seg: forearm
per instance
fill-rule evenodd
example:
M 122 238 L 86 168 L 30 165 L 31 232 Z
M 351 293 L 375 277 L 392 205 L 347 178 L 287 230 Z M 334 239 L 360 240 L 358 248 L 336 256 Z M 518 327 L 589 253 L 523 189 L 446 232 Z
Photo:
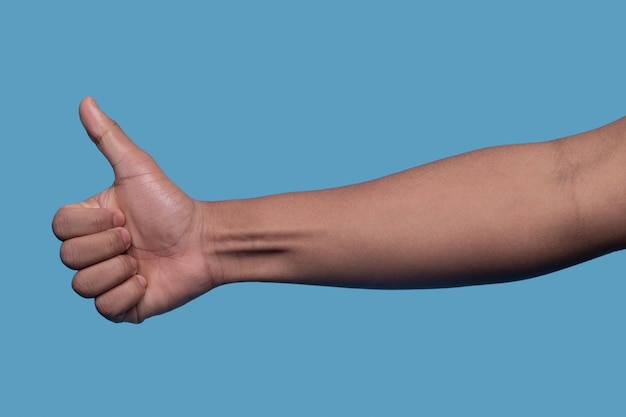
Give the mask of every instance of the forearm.
M 265 281 L 380 288 L 415 288 L 442 287 L 514 280 L 544 274 L 622 248 L 626 240 L 623 216 L 626 199 L 621 185 L 625 183 L 621 167 L 625 166 L 621 121 L 601 129 L 558 141 L 491 148 L 449 158 L 366 183 L 326 190 L 206 204 L 211 220 L 208 257 L 212 275 L 217 282 Z

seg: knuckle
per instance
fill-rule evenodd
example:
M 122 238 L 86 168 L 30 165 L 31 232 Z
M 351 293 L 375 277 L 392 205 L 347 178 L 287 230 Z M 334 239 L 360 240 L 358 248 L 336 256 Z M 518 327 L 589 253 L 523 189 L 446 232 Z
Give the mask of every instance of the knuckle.
M 91 298 L 98 295 L 94 293 L 92 286 L 89 281 L 84 275 L 82 271 L 78 271 L 74 276 L 72 283 L 72 288 L 76 293 L 82 297 L 87 298 Z
M 112 119 L 109 119 L 108 124 L 107 122 L 100 136 L 95 140 L 97 145 L 99 145 L 108 140 L 113 136 L 114 136 L 116 131 L 121 130 L 120 126 L 117 122 Z
M 68 236 L 68 225 L 69 221 L 68 220 L 67 212 L 64 208 L 60 208 L 56 213 L 53 218 L 52 225 L 52 229 L 55 236 L 60 240 L 65 240 Z
M 126 277 L 133 275 L 137 271 L 133 264 L 129 255 L 123 255 L 117 258 L 116 257 L 117 261 L 118 275 Z
M 120 227 L 115 229 L 114 229 L 109 233 L 107 233 L 107 243 L 110 253 L 118 253 L 126 249 L 126 243 L 123 236 L 124 229 Z
M 119 243 L 121 241 L 121 237 L 120 236 L 119 231 L 110 231 L 112 232 L 106 234 L 106 244 L 108 248 L 110 253 L 115 253 L 118 247 L 120 246 Z
M 62 263 L 66 266 L 71 269 L 78 269 L 78 262 L 77 260 L 78 256 L 76 251 L 75 246 L 71 241 L 67 241 L 62 244 L 60 250 L 60 256 Z
M 107 294 L 105 294 L 95 298 L 95 306 L 97 311 L 103 316 L 109 320 L 116 322 L 120 322 L 124 312 L 120 312 L 119 308 L 116 304 L 115 300 Z
M 106 230 L 107 226 L 105 224 L 104 220 L 101 215 L 95 215 L 91 217 L 90 218 L 91 223 L 92 221 L 93 230 L 100 231 Z

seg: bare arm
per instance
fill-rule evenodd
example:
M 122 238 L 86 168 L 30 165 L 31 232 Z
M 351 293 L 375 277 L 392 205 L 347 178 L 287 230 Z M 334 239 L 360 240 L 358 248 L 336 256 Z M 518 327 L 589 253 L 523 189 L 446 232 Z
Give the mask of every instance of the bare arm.
M 216 255 L 216 274 L 225 282 L 253 280 L 380 288 L 418 288 L 443 287 L 509 281 L 545 274 L 621 248 L 625 244 L 624 210 L 626 199 L 622 178 L 624 169 L 622 134 L 626 133 L 625 120 L 593 132 L 550 142 L 489 148 L 449 158 L 369 182 L 330 190 L 280 195 L 250 200 L 222 202 L 207 210 L 217 210 L 209 237 Z
M 66 206 L 58 211 L 53 222 L 53 232 L 62 240 L 61 257 L 65 264 L 77 271 L 72 286 L 82 296 L 95 298 L 97 309 L 110 320 L 136 322 L 174 308 L 219 285 L 234 282 L 257 281 L 286 282 L 370 288 L 432 288 L 508 281 L 540 275 L 619 249 L 626 245 L 624 174 L 626 119 L 590 132 L 550 142 L 489 148 L 457 156 L 365 183 L 333 189 L 220 202 L 199 202 L 188 197 L 166 177 L 149 155 L 139 149 L 89 98 L 81 102 L 81 119 L 90 136 L 115 169 L 115 181 L 113 186 L 81 203 Z

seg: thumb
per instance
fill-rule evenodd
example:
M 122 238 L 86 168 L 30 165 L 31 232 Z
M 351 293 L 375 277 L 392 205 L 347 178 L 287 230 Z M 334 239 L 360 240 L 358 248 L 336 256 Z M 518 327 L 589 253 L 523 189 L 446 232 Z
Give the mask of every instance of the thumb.
M 103 112 L 99 108 L 94 99 L 90 97 L 86 97 L 81 102 L 79 108 L 79 113 L 81 121 L 88 135 L 107 159 L 111 165 L 115 168 L 125 155 L 131 151 L 137 151 L 139 149 L 122 130 L 116 122 L 112 120 Z

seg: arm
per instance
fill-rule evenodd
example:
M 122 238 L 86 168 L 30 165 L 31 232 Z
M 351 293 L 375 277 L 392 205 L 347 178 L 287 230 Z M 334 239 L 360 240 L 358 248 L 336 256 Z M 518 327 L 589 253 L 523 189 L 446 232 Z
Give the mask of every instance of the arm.
M 626 232 L 623 212 L 626 207 L 623 142 L 622 135 L 626 133 L 626 119 L 596 131 L 550 142 L 489 148 L 449 158 L 369 182 L 335 189 L 273 196 L 249 200 L 204 204 L 216 206 L 213 228 L 207 235 L 222 282 L 254 280 L 379 288 L 431 288 L 510 281 L 548 273 L 624 247 Z
M 61 257 L 65 264 L 77 271 L 72 286 L 82 296 L 95 298 L 97 310 L 110 320 L 138 322 L 174 308 L 219 285 L 234 282 L 257 281 L 286 282 L 370 288 L 430 288 L 509 281 L 547 273 L 625 247 L 626 235 L 622 214 L 626 199 L 622 184 L 624 178 L 626 119 L 590 132 L 550 142 L 490 148 L 445 159 L 373 181 L 334 189 L 219 202 L 200 202 L 189 198 L 166 177 L 149 155 L 137 148 L 115 123 L 98 110 L 91 98 L 81 102 L 80 113 L 85 129 L 114 168 L 115 180 L 113 186 L 81 203 L 66 206 L 58 211 L 53 221 L 53 232 L 62 240 Z

